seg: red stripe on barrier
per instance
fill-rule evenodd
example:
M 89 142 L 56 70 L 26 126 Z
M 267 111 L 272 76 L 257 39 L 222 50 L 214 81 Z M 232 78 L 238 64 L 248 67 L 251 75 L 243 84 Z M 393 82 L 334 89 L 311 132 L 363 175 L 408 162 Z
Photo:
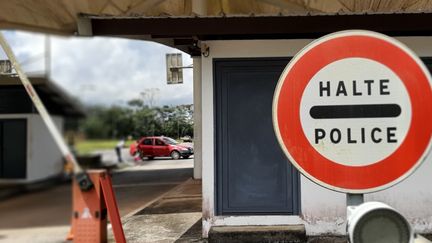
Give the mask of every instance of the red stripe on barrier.
M 111 179 L 109 175 L 105 173 L 100 179 L 103 194 L 110 219 L 116 243 L 126 243 L 125 237 L 117 205 L 115 196 L 112 185 Z
M 32 86 L 28 84 L 26 85 L 25 86 L 25 87 L 27 91 L 31 97 L 34 97 L 35 92 L 33 90 Z

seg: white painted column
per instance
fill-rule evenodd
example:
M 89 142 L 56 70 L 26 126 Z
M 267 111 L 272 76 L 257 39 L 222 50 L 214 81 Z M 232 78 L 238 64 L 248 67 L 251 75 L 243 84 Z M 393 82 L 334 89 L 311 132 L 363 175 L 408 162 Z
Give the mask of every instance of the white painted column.
M 202 93 L 201 86 L 202 88 L 201 75 L 201 57 L 193 57 L 193 89 L 194 111 L 194 171 L 193 175 L 194 179 L 202 179 Z
M 194 80 L 193 88 L 194 110 L 194 175 L 194 179 L 202 179 L 202 89 L 202 80 L 201 76 L 202 72 L 201 65 L 201 57 L 193 57 L 193 82 Z M 198 16 L 202 16 L 207 14 L 207 0 L 192 0 L 192 13 Z
M 213 61 L 212 52 L 210 51 L 208 57 L 202 57 L 201 62 L 201 76 L 202 80 L 201 85 L 201 91 L 202 127 L 202 169 L 202 195 L 203 199 L 202 208 L 202 229 L 203 227 L 202 236 L 207 239 L 210 228 L 214 225 L 215 215 L 215 204 L 214 206 L 215 198 L 215 183 L 214 176 L 215 172 L 214 167 L 214 113 L 213 106 L 214 108 L 213 99 Z M 206 43 L 201 42 L 202 47 L 205 44 L 211 49 L 213 47 Z

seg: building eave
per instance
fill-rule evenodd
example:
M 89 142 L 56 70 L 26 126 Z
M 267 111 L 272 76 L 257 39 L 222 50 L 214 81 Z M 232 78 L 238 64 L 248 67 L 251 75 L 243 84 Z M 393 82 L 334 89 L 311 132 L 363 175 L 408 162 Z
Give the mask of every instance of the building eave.
M 332 32 L 350 29 L 365 29 L 380 32 L 392 36 L 432 36 L 432 13 L 395 13 L 391 14 L 385 13 L 378 14 L 373 14 L 340 15 L 262 16 L 213 17 L 164 17 L 150 18 L 142 17 L 82 16 L 91 27 L 91 36 L 112 36 L 128 38 L 151 40 L 165 44 L 182 50 L 192 55 L 201 55 L 197 42 L 208 40 L 235 40 L 258 39 L 295 39 L 316 38 Z

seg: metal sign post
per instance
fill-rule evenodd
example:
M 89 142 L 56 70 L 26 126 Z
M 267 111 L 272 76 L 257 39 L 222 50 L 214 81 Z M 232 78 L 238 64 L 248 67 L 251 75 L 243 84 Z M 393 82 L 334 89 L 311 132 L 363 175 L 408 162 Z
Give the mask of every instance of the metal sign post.
M 10 61 L 12 66 L 15 70 L 19 77 L 26 91 L 40 115 L 43 121 L 47 127 L 55 142 L 58 146 L 63 156 L 67 162 L 73 165 L 73 171 L 77 181 L 79 183 L 81 190 L 88 190 L 92 188 L 92 183 L 90 179 L 86 173 L 82 169 L 78 163 L 63 139 L 60 133 L 35 90 L 33 86 L 19 64 L 12 50 L 1 32 L 0 33 L 0 43 L 5 53 L 8 57 Z
M 364 194 L 356 194 L 346 193 L 346 207 L 347 211 L 346 213 L 347 219 L 350 217 L 355 208 L 363 203 L 364 203 Z
M 346 202 L 347 206 L 357 206 L 363 203 L 364 201 L 364 195 L 362 194 L 355 194 L 347 193 L 346 196 Z

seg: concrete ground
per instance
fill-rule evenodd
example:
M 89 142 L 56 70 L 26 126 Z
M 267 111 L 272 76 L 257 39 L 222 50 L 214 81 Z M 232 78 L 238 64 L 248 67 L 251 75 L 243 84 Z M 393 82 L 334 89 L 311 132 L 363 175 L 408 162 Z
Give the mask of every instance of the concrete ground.
M 70 217 L 71 211 L 71 188 L 69 182 L 46 189 L 32 192 L 16 196 L 6 199 L 0 201 L 0 242 L 63 242 L 69 230 Z M 149 161 L 141 161 L 135 166 L 130 166 L 134 164 L 130 157 L 126 157 L 128 161 L 120 166 L 120 169 L 113 171 L 113 184 L 118 203 L 120 213 L 122 217 L 133 213 L 138 209 L 160 197 L 162 195 L 193 176 L 193 159 L 182 160 L 160 159 Z M 108 156 L 111 156 L 112 151 L 107 151 Z
M 128 162 L 121 165 L 121 168 L 114 171 L 113 182 L 127 242 L 137 243 L 144 242 L 208 242 L 202 238 L 201 207 L 202 202 L 201 187 L 201 181 L 190 179 L 192 175 L 193 159 L 183 160 L 160 159 L 140 161 L 135 167 L 130 165 L 134 163 L 128 158 Z M 70 187 L 67 183 L 42 191 L 35 192 L 5 200 L 0 202 L 0 242 L 63 242 L 69 230 L 70 210 Z M 346 237 L 342 236 L 319 236 L 306 239 L 306 243 L 347 243 Z M 116 155 L 111 151 L 107 151 L 104 162 L 110 162 L 106 158 L 112 158 Z M 111 229 L 108 229 L 109 242 L 115 242 Z
M 202 207 L 201 181 L 191 179 L 170 190 L 158 199 L 132 214 L 131 214 L 123 220 L 123 226 L 127 241 L 134 243 L 155 242 L 168 243 L 173 242 L 177 243 L 202 242 L 206 243 L 208 240 L 202 238 Z M 347 243 L 347 239 L 345 236 L 329 235 L 324 235 L 320 236 L 310 236 L 305 239 L 299 240 L 295 239 L 291 240 L 287 239 L 278 242 L 293 242 L 316 243 Z M 260 239 L 266 234 L 259 234 L 258 238 L 251 238 L 243 241 L 233 238 L 231 242 L 272 242 Z M 262 231 L 263 226 L 255 226 L 257 229 L 248 229 L 256 233 Z M 112 233 L 109 236 L 109 242 L 115 242 Z M 228 242 L 226 241 L 219 241 L 215 238 L 215 242 Z M 252 233 L 250 237 L 258 237 L 253 234 Z
M 202 201 L 201 188 L 201 181 L 191 179 L 174 188 L 152 203 L 126 218 L 123 222 L 123 226 L 126 236 L 127 242 L 138 243 L 143 242 L 204 242 L 201 238 L 201 219 L 202 215 L 201 210 Z M 110 233 L 110 242 L 114 242 L 113 236 Z

